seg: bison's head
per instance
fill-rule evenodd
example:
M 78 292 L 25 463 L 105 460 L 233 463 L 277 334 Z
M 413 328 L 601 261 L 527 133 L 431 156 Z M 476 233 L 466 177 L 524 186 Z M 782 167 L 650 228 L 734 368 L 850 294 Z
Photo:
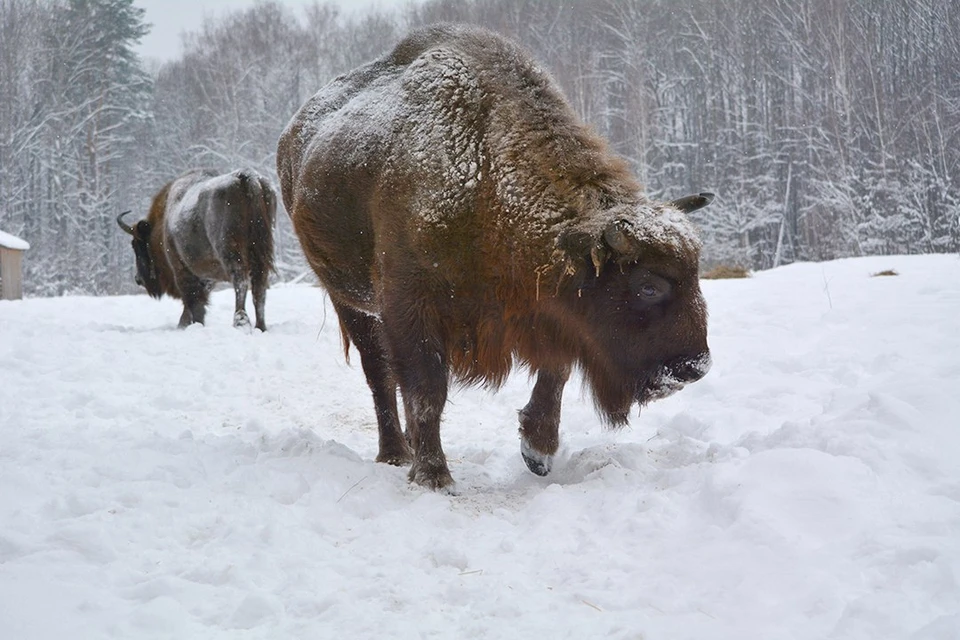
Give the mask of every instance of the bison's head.
M 650 203 L 613 207 L 586 223 L 577 223 L 560 238 L 560 248 L 566 255 L 569 275 L 566 298 L 577 310 L 576 316 L 584 323 L 579 358 L 599 409 L 612 423 L 624 424 L 634 401 L 642 404 L 667 396 L 704 376 L 712 363 L 707 343 L 707 309 L 699 287 L 698 270 L 700 239 L 685 214 L 708 204 L 713 194 L 700 194 L 661 204 Z
M 121 229 L 132 236 L 132 245 L 135 253 L 137 272 L 135 280 L 138 285 L 143 286 L 152 297 L 159 299 L 163 293 L 154 260 L 150 250 L 150 244 L 152 225 L 146 220 L 141 220 L 132 227 L 123 221 L 123 217 L 131 212 L 127 211 L 117 216 L 117 222 Z

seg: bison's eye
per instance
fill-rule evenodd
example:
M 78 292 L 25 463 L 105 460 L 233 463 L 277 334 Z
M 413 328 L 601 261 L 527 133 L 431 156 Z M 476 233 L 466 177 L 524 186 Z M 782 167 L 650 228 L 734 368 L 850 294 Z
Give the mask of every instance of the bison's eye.
M 630 280 L 630 290 L 634 297 L 634 303 L 643 306 L 654 304 L 658 303 L 668 296 L 671 290 L 671 284 L 664 278 L 645 270 L 639 270 L 632 274 Z
M 638 293 L 642 296 L 648 298 L 653 298 L 659 296 L 660 290 L 653 283 L 647 282 L 641 285 Z

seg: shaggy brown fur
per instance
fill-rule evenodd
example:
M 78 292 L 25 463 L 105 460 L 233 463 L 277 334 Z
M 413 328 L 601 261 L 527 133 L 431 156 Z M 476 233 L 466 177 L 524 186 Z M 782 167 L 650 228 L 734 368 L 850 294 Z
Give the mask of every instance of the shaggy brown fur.
M 449 379 L 500 386 L 517 361 L 539 374 L 532 396 L 520 415 L 523 457 L 534 472 L 546 473 L 557 448 L 561 391 L 574 365 L 582 367 L 601 414 L 612 424 L 624 424 L 631 406 L 664 396 L 704 374 L 709 363 L 706 335 L 706 311 L 697 280 L 699 240 L 683 213 L 704 206 L 712 197 L 706 193 L 662 204 L 647 200 L 622 159 L 576 118 L 552 79 L 516 45 L 484 29 L 440 24 L 413 33 L 387 55 L 334 80 L 300 108 L 280 138 L 277 159 L 283 199 L 309 262 L 332 298 L 347 341 L 356 344 L 374 397 L 380 431 L 380 460 L 397 463 L 411 459 L 398 422 L 395 391 L 399 385 L 407 416 L 407 436 L 413 446 L 411 480 L 438 489 L 452 483 L 440 442 L 439 427 Z
M 236 299 L 234 322 L 236 326 L 250 325 L 244 308 L 248 285 L 252 288 L 257 328 L 265 331 L 264 306 L 269 273 L 273 268 L 273 228 L 275 223 L 276 201 L 275 191 L 266 179 L 247 169 L 220 176 L 209 170 L 192 170 L 167 184 L 154 196 L 148 216 L 131 227 L 118 218 L 119 227 L 131 235 L 137 263 L 137 280 L 152 297 L 159 298 L 165 294 L 183 300 L 184 308 L 179 324 L 182 328 L 194 322 L 203 323 L 210 289 L 217 280 L 233 283 Z

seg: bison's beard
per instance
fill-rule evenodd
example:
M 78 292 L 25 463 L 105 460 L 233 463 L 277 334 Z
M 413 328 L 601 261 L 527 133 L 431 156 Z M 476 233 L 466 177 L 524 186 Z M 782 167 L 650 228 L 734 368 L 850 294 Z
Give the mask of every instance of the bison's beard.
M 708 352 L 701 357 L 679 360 L 645 372 L 613 371 L 592 371 L 588 368 L 585 373 L 588 382 L 592 390 L 597 410 L 612 427 L 620 427 L 627 423 L 631 407 L 637 402 L 641 407 L 651 402 L 665 398 L 677 392 L 688 384 L 702 378 L 710 368 L 711 360 Z
M 596 410 L 607 425 L 614 428 L 622 427 L 628 422 L 630 410 L 634 403 L 638 401 L 641 390 L 646 386 L 645 377 L 639 380 L 625 371 L 620 372 L 591 370 L 588 366 L 585 370 L 585 381 L 591 389 Z
M 141 284 L 150 296 L 156 299 L 161 299 L 163 295 L 163 290 L 157 277 L 149 277 L 145 279 L 141 277 Z

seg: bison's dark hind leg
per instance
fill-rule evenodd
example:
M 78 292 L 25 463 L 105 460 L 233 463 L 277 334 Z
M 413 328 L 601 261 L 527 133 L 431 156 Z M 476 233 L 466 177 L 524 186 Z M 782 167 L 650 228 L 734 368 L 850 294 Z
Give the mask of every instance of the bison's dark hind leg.
M 244 272 L 241 265 L 238 260 L 231 269 L 231 278 L 232 284 L 235 294 L 235 310 L 233 322 L 233 327 L 250 327 L 250 320 L 245 310 L 245 306 L 248 288 L 248 281 L 247 276 Z
M 521 454 L 528 468 L 537 475 L 546 476 L 551 470 L 554 456 L 559 446 L 559 426 L 562 394 L 564 386 L 570 374 L 569 367 L 558 371 L 540 370 L 529 402 L 519 413 L 521 440 Z
M 205 309 L 208 302 L 210 289 L 209 283 L 197 278 L 191 274 L 178 283 L 181 290 L 184 309 L 177 327 L 182 329 L 193 323 L 203 324 L 205 319 Z
M 373 397 L 379 432 L 379 451 L 376 461 L 396 465 L 402 465 L 411 461 L 412 453 L 401 430 L 398 414 L 397 397 L 397 383 L 391 371 L 382 340 L 382 328 L 379 319 L 345 306 L 334 304 L 343 327 L 360 354 L 362 367 Z
M 256 322 L 255 327 L 262 331 L 266 331 L 265 318 L 265 305 L 266 291 L 268 287 L 268 277 L 265 271 L 262 273 L 253 273 L 251 276 L 251 291 L 253 300 Z

